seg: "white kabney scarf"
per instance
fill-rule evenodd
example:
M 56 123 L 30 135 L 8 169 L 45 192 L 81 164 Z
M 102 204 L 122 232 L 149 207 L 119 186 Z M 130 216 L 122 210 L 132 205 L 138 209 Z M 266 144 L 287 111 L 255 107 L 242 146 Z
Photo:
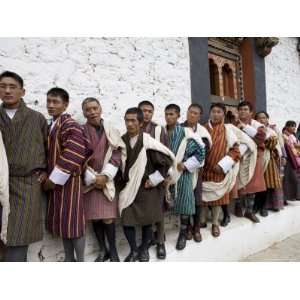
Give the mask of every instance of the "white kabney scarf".
M 129 180 L 126 184 L 125 188 L 120 192 L 119 197 L 119 211 L 121 216 L 122 211 L 133 203 L 140 187 L 147 163 L 147 157 L 146 150 L 154 150 L 162 153 L 168 156 L 172 159 L 173 163 L 172 169 L 177 169 L 176 159 L 173 153 L 166 147 L 148 134 L 143 132 L 143 146 L 135 162 L 129 171 Z M 122 170 L 124 174 L 125 168 L 126 154 L 122 152 Z
M 121 138 L 119 131 L 110 124 L 109 122 L 103 121 L 103 125 L 105 134 L 107 138 L 109 146 L 104 158 L 103 167 L 102 171 L 104 170 L 108 163 L 111 158 L 113 150 L 120 148 L 123 157 L 124 153 L 126 153 L 126 147 L 124 143 Z M 113 201 L 115 197 L 116 192 L 115 187 L 114 180 L 109 179 L 106 184 L 105 189 L 104 187 L 103 192 L 106 197 L 109 201 Z M 90 172 L 94 175 L 98 175 L 102 173 L 98 173 L 94 171 L 89 165 L 86 172 Z M 89 190 L 88 188 L 87 191 Z
M 0 203 L 2 207 L 2 228 L 0 237 L 3 242 L 6 243 L 7 239 L 7 234 L 8 218 L 10 213 L 9 192 L 9 175 L 7 158 L 6 153 L 3 142 L 1 131 L 0 134 Z
M 207 129 L 203 126 L 199 124 L 198 123 L 196 129 L 195 133 L 199 135 L 202 139 L 205 138 L 208 140 L 210 148 L 212 147 L 212 141 L 211 136 Z
M 244 144 L 247 146 L 247 150 L 244 155 L 241 161 L 234 164 L 234 165 L 225 176 L 222 182 L 215 182 L 211 181 L 207 182 L 203 181 L 203 192 L 202 199 L 204 202 L 208 202 L 215 201 L 223 197 L 227 193 L 231 191 L 235 184 L 238 178 L 238 184 L 243 185 L 248 183 L 252 177 L 255 169 L 257 151 L 256 153 L 256 144 L 244 133 L 233 125 L 231 124 L 225 124 L 225 129 L 226 139 L 227 143 L 226 152 L 236 144 Z

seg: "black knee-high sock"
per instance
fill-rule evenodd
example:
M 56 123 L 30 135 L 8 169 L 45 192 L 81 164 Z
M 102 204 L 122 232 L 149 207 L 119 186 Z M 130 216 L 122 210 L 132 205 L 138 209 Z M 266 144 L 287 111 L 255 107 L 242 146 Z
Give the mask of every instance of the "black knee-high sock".
M 228 205 L 222 205 L 221 208 L 222 206 L 223 217 L 228 217 L 229 216 L 229 212 Z
M 200 217 L 201 207 L 200 205 L 196 205 L 195 210 L 196 208 L 195 213 L 193 217 L 194 223 L 194 227 L 199 226 L 200 222 Z
M 136 242 L 136 234 L 135 227 L 133 226 L 123 226 L 124 233 L 127 240 L 129 244 L 132 253 L 132 251 L 133 251 L 137 252 L 138 248 Z
M 189 224 L 189 215 L 180 215 L 180 231 L 184 231 L 186 232 L 188 224 Z
M 142 226 L 142 240 L 141 249 L 143 249 L 143 250 L 148 248 L 148 245 L 151 239 L 151 231 L 152 225 L 144 225 L 146 226 Z
M 83 237 L 77 238 L 72 239 L 73 246 L 75 250 L 76 256 L 77 263 L 78 262 L 84 262 L 84 258 L 85 242 L 85 236 L 81 236 Z
M 105 236 L 104 225 L 102 221 L 103 220 L 92 221 L 94 231 L 99 245 L 99 248 L 100 252 L 107 252 L 107 249 L 105 241 Z
M 116 244 L 116 238 L 115 223 L 113 222 L 109 224 L 104 224 L 105 231 L 109 245 L 109 252 L 112 253 L 117 253 Z
M 65 262 L 71 262 L 75 261 L 74 251 L 74 247 L 73 244 L 72 239 L 63 239 L 63 244 L 65 255 Z

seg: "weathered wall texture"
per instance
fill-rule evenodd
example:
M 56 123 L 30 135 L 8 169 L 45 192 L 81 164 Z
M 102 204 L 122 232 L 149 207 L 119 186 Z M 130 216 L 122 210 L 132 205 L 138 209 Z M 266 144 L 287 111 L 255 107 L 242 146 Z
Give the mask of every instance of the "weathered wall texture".
M 265 61 L 266 63 L 266 76 L 267 98 L 267 108 L 270 115 L 271 121 L 278 123 L 279 127 L 282 127 L 287 120 L 293 120 L 299 123 L 300 119 L 300 53 L 296 51 L 297 45 L 297 38 L 280 38 L 279 44 L 273 48 L 272 53 L 266 57 Z

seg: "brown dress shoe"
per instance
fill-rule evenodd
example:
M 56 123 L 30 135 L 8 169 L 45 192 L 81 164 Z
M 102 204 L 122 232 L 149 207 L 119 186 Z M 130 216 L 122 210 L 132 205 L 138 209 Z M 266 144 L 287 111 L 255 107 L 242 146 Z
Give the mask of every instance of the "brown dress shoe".
M 211 232 L 213 237 L 219 237 L 220 235 L 220 230 L 218 225 L 213 224 L 212 227 L 212 228 Z
M 187 238 L 185 239 L 189 240 L 192 240 L 193 238 L 193 229 L 191 225 L 188 225 L 187 232 Z
M 235 205 L 235 216 L 237 217 L 241 217 L 239 218 L 243 217 L 243 211 L 241 205 Z
M 199 226 L 195 226 L 193 231 L 193 235 L 194 241 L 199 243 L 200 242 L 202 241 L 202 237 L 200 232 L 200 228 Z
M 254 223 L 259 223 L 260 221 L 256 216 L 255 214 L 248 212 L 247 211 L 244 215 L 244 217 L 250 220 Z

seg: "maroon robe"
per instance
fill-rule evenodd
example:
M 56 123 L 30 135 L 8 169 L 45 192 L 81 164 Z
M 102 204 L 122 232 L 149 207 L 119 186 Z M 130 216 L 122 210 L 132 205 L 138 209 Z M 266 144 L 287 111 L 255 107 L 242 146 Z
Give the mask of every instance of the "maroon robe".
M 85 234 L 85 222 L 82 189 L 82 182 L 81 175 L 84 162 L 90 153 L 88 149 L 86 140 L 81 126 L 67 114 L 63 114 L 58 119 L 54 127 L 49 134 L 48 139 L 48 174 L 50 175 L 55 166 L 64 172 L 71 174 L 65 185 L 55 185 L 55 188 L 49 192 L 49 198 L 47 214 L 47 228 L 52 234 L 57 235 L 63 238 L 79 238 Z
M 85 216 L 86 220 L 109 219 L 118 217 L 118 210 L 117 201 L 116 197 L 113 201 L 108 200 L 104 194 L 102 190 L 95 188 L 84 194 L 84 204 Z M 96 172 L 100 173 L 102 169 L 106 153 L 109 147 L 109 143 L 104 130 L 103 126 L 102 121 L 98 129 L 88 123 L 83 126 L 85 134 L 88 138 L 90 142 L 93 153 L 91 158 L 88 163 L 89 166 L 93 168 Z M 109 163 L 118 168 L 121 164 L 121 150 L 115 149 L 112 153 Z

